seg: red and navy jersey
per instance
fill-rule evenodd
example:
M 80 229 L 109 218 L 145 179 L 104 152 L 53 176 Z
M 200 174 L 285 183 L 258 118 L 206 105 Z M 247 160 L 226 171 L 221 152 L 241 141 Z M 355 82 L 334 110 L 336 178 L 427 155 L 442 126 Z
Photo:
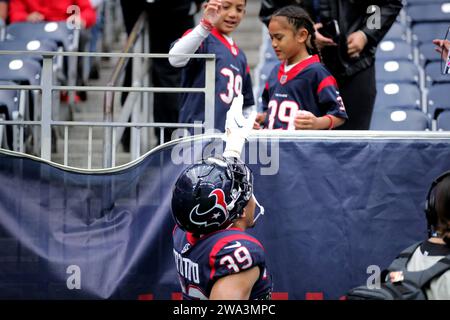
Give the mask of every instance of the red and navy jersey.
M 201 54 L 212 53 L 216 55 L 215 100 L 215 128 L 224 133 L 225 127 L 226 114 L 233 100 L 238 94 L 242 93 L 244 97 L 244 108 L 250 106 L 254 105 L 254 100 L 250 72 L 245 54 L 236 45 L 232 45 L 214 28 L 209 36 L 203 41 L 196 53 Z M 179 122 L 192 123 L 195 121 L 204 121 L 205 115 L 204 94 L 198 93 L 183 93 L 181 107 L 179 117 Z M 183 68 L 182 77 L 182 87 L 192 88 L 205 86 L 205 72 L 206 68 L 205 59 L 201 59 L 191 58 L 188 64 Z
M 286 72 L 284 64 L 275 67 L 272 71 L 269 77 L 264 91 L 262 97 L 263 105 L 263 111 L 268 113 L 263 128 L 272 129 L 295 130 L 294 121 L 297 110 L 305 110 L 313 113 L 317 118 L 328 114 L 341 118 L 348 119 L 343 102 L 340 96 L 335 78 L 329 72 L 321 63 L 317 55 L 314 55 L 298 64 Z
M 256 267 L 257 265 L 261 271 L 258 279 L 252 289 L 249 299 L 270 299 L 272 291 L 272 279 L 266 268 L 264 248 L 260 242 L 252 236 L 237 228 L 230 228 L 217 231 L 200 238 L 196 238 L 190 233 L 185 232 L 176 226 L 173 235 L 173 239 L 174 247 L 173 251 L 178 275 L 182 290 L 184 299 L 209 299 L 211 290 L 215 282 L 220 278 Z

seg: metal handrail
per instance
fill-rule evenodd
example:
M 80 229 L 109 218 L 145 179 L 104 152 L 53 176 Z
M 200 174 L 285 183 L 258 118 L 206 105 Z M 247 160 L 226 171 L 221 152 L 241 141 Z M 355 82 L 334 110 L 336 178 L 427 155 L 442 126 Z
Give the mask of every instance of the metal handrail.
M 142 13 L 139 17 L 134 26 L 128 38 L 123 50 L 122 49 L 122 54 L 128 54 L 135 44 L 141 31 L 144 27 L 146 20 L 146 14 Z M 116 86 L 121 74 L 122 74 L 127 62 L 130 57 L 121 56 L 113 70 L 112 75 L 110 79 L 107 83 L 107 85 L 112 87 Z M 104 119 L 112 121 L 112 115 L 114 111 L 114 93 L 111 91 L 106 91 L 104 98 Z
M 0 55 L 33 55 L 40 54 L 43 58 L 43 64 L 41 72 L 41 80 L 39 85 L 0 85 L 0 90 L 31 90 L 40 91 L 42 95 L 41 103 L 41 119 L 37 121 L 2 120 L 0 125 L 18 125 L 21 132 L 21 136 L 23 136 L 23 127 L 27 125 L 40 126 L 40 134 L 41 138 L 40 157 L 46 160 L 51 160 L 51 130 L 52 126 L 85 126 L 89 127 L 90 139 L 92 136 L 92 127 L 117 127 L 148 128 L 152 127 L 169 128 L 202 128 L 208 130 L 214 128 L 214 108 L 208 107 L 214 105 L 215 87 L 215 55 L 211 54 L 181 54 L 175 56 L 180 56 L 205 59 L 206 64 L 205 81 L 205 87 L 201 88 L 176 88 L 154 87 L 122 87 L 100 86 L 91 87 L 77 86 L 62 86 L 53 84 L 53 58 L 56 56 L 78 56 L 123 57 L 166 58 L 173 56 L 168 54 L 93 53 L 69 52 L 53 52 L 41 51 L 37 52 L 19 51 L 0 51 Z M 53 102 L 52 92 L 60 90 L 108 91 L 115 92 L 121 91 L 140 92 L 197 92 L 205 94 L 205 120 L 203 124 L 159 123 L 144 123 L 134 122 L 130 123 L 114 122 L 110 121 L 90 123 L 84 122 L 72 122 L 56 121 L 51 118 L 51 114 Z M 22 138 L 20 144 L 20 150 L 24 150 Z M 115 137 L 114 132 L 110 140 L 114 141 Z M 88 145 L 91 146 L 92 141 L 88 141 Z M 68 157 L 65 153 L 65 163 Z M 67 134 L 64 142 L 67 143 Z M 91 160 L 91 154 L 87 155 Z M 65 145 L 65 152 L 68 150 Z M 113 166 L 113 163 L 108 166 Z

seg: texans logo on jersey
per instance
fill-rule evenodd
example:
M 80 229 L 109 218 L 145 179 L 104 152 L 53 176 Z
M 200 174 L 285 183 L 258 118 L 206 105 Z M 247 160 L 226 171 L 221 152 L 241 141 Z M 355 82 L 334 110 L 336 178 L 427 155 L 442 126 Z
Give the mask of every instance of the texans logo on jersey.
M 227 206 L 225 201 L 225 197 L 224 193 L 222 189 L 214 189 L 208 196 L 208 198 L 215 196 L 215 201 L 214 206 L 203 212 L 199 212 L 199 208 L 200 204 L 196 205 L 190 212 L 190 218 L 191 222 L 197 225 L 202 225 L 206 227 L 216 224 L 220 226 L 229 218 L 229 214 L 226 208 Z

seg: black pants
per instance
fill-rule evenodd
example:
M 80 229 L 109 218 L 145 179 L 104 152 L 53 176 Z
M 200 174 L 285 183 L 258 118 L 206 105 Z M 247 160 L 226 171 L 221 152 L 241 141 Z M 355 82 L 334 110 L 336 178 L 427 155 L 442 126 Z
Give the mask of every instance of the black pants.
M 373 110 L 376 96 L 375 66 L 373 65 L 365 70 L 363 70 L 351 77 L 345 78 L 337 78 L 340 93 L 344 103 L 349 119 L 341 126 L 335 129 L 340 130 L 369 130 Z
M 168 7 L 162 8 L 146 3 L 146 1 L 139 1 L 121 0 L 123 15 L 127 34 L 130 34 L 135 23 L 143 11 L 147 12 L 149 17 L 148 21 L 150 34 L 150 52 L 155 53 L 168 53 L 172 43 L 183 35 L 183 33 L 194 26 L 194 21 L 193 16 L 188 14 L 188 8 Z M 177 123 L 180 103 L 180 94 L 166 93 L 155 93 L 153 114 L 155 122 L 168 122 Z M 181 69 L 172 67 L 167 59 L 152 59 L 152 86 L 159 87 L 179 87 L 181 84 Z M 129 61 L 127 68 L 124 82 L 124 86 L 131 86 L 131 64 Z M 164 141 L 169 141 L 172 133 L 175 129 L 164 129 Z M 129 130 L 126 130 L 122 140 L 126 150 L 129 143 Z M 159 128 L 155 128 L 155 133 L 159 143 L 160 132 Z M 127 95 L 125 92 L 121 99 L 123 104 Z

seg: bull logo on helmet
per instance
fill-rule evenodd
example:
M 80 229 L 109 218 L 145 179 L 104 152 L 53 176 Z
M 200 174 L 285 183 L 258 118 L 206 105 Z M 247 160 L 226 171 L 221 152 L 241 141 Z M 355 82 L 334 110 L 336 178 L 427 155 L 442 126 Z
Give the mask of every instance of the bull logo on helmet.
M 208 195 L 208 199 L 213 196 L 215 197 L 215 205 L 206 211 L 200 213 L 199 210 L 200 204 L 196 205 L 191 211 L 189 216 L 192 223 L 206 227 L 216 224 L 219 226 L 223 224 L 227 220 L 229 216 L 227 209 L 227 205 L 225 201 L 225 197 L 224 193 L 222 189 L 215 189 Z

